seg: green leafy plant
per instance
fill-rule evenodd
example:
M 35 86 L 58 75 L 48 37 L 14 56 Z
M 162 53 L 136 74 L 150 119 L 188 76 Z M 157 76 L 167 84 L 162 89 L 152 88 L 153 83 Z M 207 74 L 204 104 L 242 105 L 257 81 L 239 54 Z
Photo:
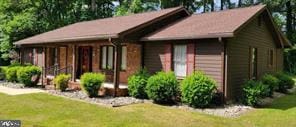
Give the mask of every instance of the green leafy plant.
M 81 77 L 81 88 L 87 93 L 89 97 L 94 97 L 98 96 L 98 91 L 100 88 L 102 84 L 105 80 L 105 75 L 98 73 L 84 73 Z
M 248 81 L 244 84 L 243 89 L 243 97 L 242 102 L 247 105 L 252 106 L 257 106 L 261 98 L 265 97 L 266 95 L 267 97 L 268 91 L 268 87 L 261 82 L 257 81 L 249 80 L 251 81 Z
M 23 67 L 19 68 L 19 71 L 17 71 L 17 77 L 18 81 L 24 84 L 25 86 L 30 87 L 36 86 L 40 78 L 41 72 L 41 68 L 36 66 L 25 66 L 27 67 Z
M 9 67 L 7 68 L 5 73 L 6 79 L 7 81 L 12 82 L 17 82 L 18 81 L 17 78 L 17 71 L 22 67 L 16 66 L 12 67 Z
M 142 99 L 147 98 L 147 92 L 146 94 L 145 90 L 147 83 L 147 81 L 150 75 L 149 75 L 148 71 L 144 68 L 145 69 L 142 69 L 135 73 L 135 74 L 128 78 L 128 89 L 129 95 L 137 98 L 141 98 Z
M 278 91 L 284 93 L 286 93 L 288 89 L 290 89 L 294 87 L 295 83 L 295 81 L 288 75 L 282 72 L 279 73 L 278 72 L 275 76 L 279 79 L 279 86 L 277 90 Z
M 54 83 L 56 88 L 62 90 L 60 91 L 65 91 L 68 86 L 68 82 L 70 79 L 71 75 L 61 74 L 57 76 L 54 78 Z
M 8 67 L 6 66 L 1 66 L 0 69 L 0 80 L 5 80 L 6 76 L 6 72 Z
M 205 73 L 200 72 L 196 72 L 191 75 L 185 78 L 181 83 L 181 89 L 182 97 L 182 101 L 190 105 L 190 106 L 203 108 L 208 106 L 212 100 L 213 97 L 215 93 L 216 88 L 216 84 L 214 80 L 204 74 Z
M 268 96 L 272 97 L 271 96 L 273 95 L 273 91 L 277 89 L 278 89 L 279 85 L 279 80 L 274 76 L 270 74 L 268 74 L 264 75 L 261 79 L 261 81 L 265 86 L 266 84 L 268 88 L 267 95 Z
M 158 72 L 157 74 L 152 76 L 148 79 L 146 88 L 146 92 L 149 98 L 153 100 L 154 102 L 159 103 L 169 103 L 174 102 L 175 99 L 178 93 L 178 89 L 179 90 L 177 78 L 175 76 L 173 72 L 167 72 L 169 73 L 162 72 Z

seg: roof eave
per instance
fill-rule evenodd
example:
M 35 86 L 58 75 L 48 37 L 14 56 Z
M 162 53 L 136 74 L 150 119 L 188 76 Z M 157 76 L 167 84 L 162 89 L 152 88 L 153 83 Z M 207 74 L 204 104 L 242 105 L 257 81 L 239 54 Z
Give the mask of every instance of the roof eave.
M 150 21 L 146 22 L 142 24 L 129 29 L 121 32 L 117 35 L 119 35 L 119 37 L 123 37 L 133 32 L 133 31 L 137 31 L 137 30 L 141 29 L 141 28 L 154 23 L 157 21 L 161 20 L 167 17 L 182 11 L 185 11 L 188 16 L 191 14 L 182 6 L 181 6 L 175 10 L 163 15 L 153 19 Z
M 140 40 L 142 41 L 161 41 L 176 40 L 187 40 L 200 39 L 204 39 L 219 38 L 229 38 L 234 37 L 234 34 L 230 32 L 231 33 L 225 33 L 213 34 L 201 35 L 182 37 L 171 37 L 155 38 L 145 37 Z
M 27 42 L 21 42 L 23 41 L 16 42 L 13 44 L 18 46 L 21 45 L 26 45 L 37 44 L 52 43 L 56 43 L 71 42 L 88 41 L 98 40 L 111 39 L 115 39 L 119 37 L 118 34 L 112 34 L 110 35 L 99 35 L 87 36 L 79 37 L 67 38 L 55 39 L 48 41 L 43 41 Z

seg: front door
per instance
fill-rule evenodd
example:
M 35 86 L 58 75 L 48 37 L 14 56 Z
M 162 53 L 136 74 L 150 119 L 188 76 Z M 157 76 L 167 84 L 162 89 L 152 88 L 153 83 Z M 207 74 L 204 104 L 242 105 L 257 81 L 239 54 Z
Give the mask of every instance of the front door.
M 78 70 L 79 70 L 78 74 L 78 78 L 80 78 L 80 76 L 84 73 L 93 71 L 92 70 L 91 66 L 92 60 L 92 52 L 91 47 L 87 46 L 83 47 L 80 47 L 79 50 L 79 59 L 78 64 L 79 62 Z

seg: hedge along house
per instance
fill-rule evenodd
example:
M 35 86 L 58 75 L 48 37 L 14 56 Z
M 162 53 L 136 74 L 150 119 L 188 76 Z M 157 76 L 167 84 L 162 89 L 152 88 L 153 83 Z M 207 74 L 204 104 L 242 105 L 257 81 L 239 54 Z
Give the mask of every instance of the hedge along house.
M 263 4 L 251 7 L 200 14 L 190 14 L 182 7 L 173 8 L 157 11 L 133 15 L 109 18 L 91 21 L 77 23 L 19 41 L 15 43 L 20 49 L 21 63 L 32 63 L 40 66 L 44 68 L 44 77 L 49 78 L 59 73 L 70 73 L 72 76 L 72 82 L 76 82 L 84 72 L 100 72 L 106 74 L 107 78 L 106 82 L 112 83 L 114 87 L 114 94 L 118 96 L 118 90 L 126 88 L 127 78 L 141 68 L 146 67 L 150 73 L 154 73 L 160 71 L 174 71 L 177 77 L 181 79 L 198 70 L 204 71 L 209 76 L 216 80 L 218 89 L 226 99 L 232 99 L 241 93 L 241 85 L 244 81 L 249 79 L 258 78 L 266 73 L 271 73 L 282 70 L 283 66 L 283 48 L 292 46 L 289 42 L 276 27 L 268 10 Z

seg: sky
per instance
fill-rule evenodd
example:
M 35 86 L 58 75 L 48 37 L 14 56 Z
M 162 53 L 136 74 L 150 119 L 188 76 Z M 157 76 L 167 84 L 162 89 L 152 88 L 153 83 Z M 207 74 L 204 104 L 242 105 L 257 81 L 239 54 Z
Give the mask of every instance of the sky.
M 215 6 L 216 10 L 219 10 L 219 7 L 221 3 L 221 0 L 214 0 L 215 2 L 215 4 L 216 8 Z M 200 8 L 200 9 L 195 12 L 197 13 L 201 13 L 203 9 L 204 8 Z M 232 3 L 236 3 L 239 1 L 237 0 L 231 0 Z M 120 4 L 117 2 L 113 2 L 114 5 L 117 6 Z M 257 0 L 255 0 L 255 1 L 256 1 Z

